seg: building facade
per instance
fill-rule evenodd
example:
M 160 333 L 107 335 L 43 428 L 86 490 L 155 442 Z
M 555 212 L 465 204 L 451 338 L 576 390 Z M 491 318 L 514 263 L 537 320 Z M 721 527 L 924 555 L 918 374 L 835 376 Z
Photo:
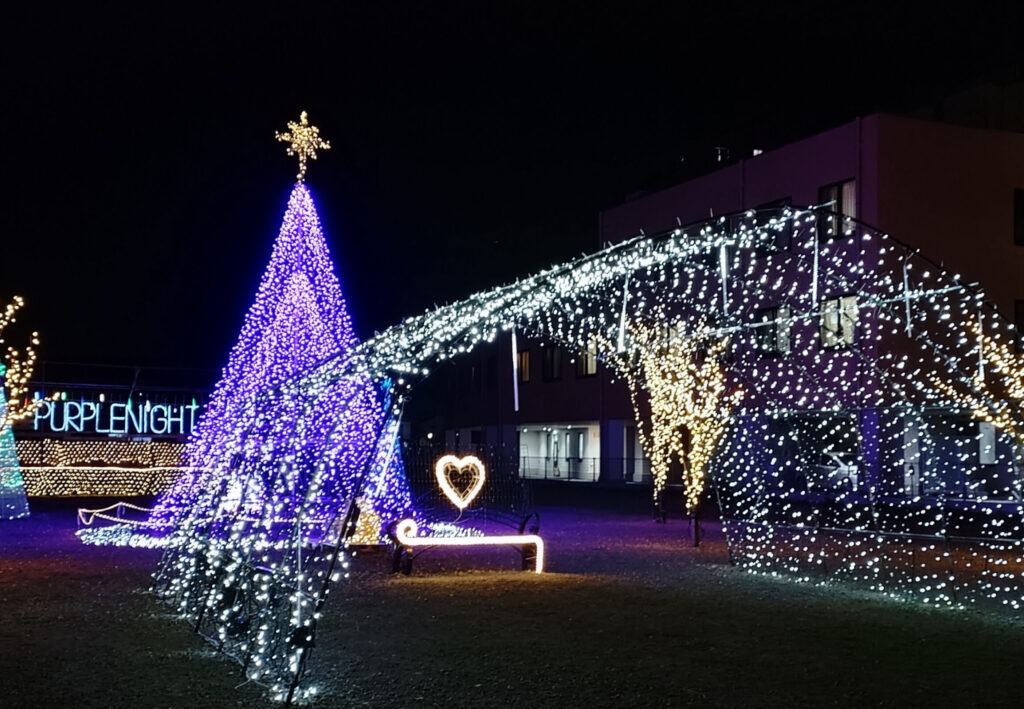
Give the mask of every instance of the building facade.
M 641 234 L 654 235 L 728 214 L 815 205 L 834 213 L 816 226 L 822 233 L 843 231 L 845 216 L 873 225 L 969 283 L 979 283 L 1002 315 L 1024 332 L 1024 134 L 957 126 L 876 113 L 770 151 L 722 166 L 716 171 L 651 194 L 643 195 L 599 214 L 598 243 L 615 244 Z M 488 446 L 516 460 L 522 477 L 578 482 L 646 483 L 649 475 L 636 432 L 632 407 L 625 384 L 590 352 L 570 352 L 554 344 L 519 336 L 514 353 L 510 337 L 454 363 L 417 396 L 430 401 L 430 418 L 416 420 L 413 434 L 421 440 L 439 438 L 452 450 Z M 840 316 L 849 293 L 836 297 L 832 312 L 835 339 L 846 338 Z M 817 327 L 827 329 L 827 303 Z M 823 461 L 837 470 L 845 463 Z

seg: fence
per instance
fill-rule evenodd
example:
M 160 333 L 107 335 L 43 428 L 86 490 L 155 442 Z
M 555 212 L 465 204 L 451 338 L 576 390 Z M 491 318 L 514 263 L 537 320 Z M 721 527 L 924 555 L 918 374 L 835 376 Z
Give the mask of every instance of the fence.
M 518 463 L 519 476 L 528 480 L 544 480 L 574 482 L 620 482 L 628 484 L 632 483 L 650 485 L 651 481 L 650 460 L 635 458 L 583 458 L 557 459 L 546 457 L 520 456 Z

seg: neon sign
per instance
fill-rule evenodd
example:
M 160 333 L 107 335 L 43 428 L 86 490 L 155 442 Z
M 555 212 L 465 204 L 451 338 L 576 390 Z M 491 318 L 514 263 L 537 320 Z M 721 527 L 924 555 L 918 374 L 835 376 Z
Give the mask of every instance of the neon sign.
M 33 426 L 35 430 L 44 430 L 56 433 L 73 432 L 132 435 L 189 435 L 195 422 L 196 414 L 201 405 L 195 403 L 179 405 L 142 403 L 135 404 L 130 400 L 126 403 L 109 403 L 80 400 L 44 401 L 41 407 L 35 412 Z
M 436 462 L 435 469 L 435 475 L 441 489 L 448 499 L 461 510 L 465 509 L 479 493 L 485 481 L 485 466 L 476 456 L 467 456 L 460 458 L 453 455 L 445 455 Z M 457 478 L 464 478 L 464 484 L 461 490 L 456 484 Z
M 410 549 L 416 546 L 474 546 L 497 545 L 532 545 L 536 548 L 535 561 L 535 573 L 542 573 L 544 568 L 544 542 L 540 536 L 533 534 L 490 535 L 480 536 L 419 536 L 417 523 L 412 519 L 405 519 L 398 523 L 395 528 L 394 536 L 401 545 Z

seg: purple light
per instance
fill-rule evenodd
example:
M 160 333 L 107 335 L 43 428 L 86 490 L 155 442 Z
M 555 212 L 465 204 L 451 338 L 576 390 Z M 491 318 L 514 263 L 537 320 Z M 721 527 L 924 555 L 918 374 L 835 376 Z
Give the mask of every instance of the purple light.
M 248 678 L 267 684 L 278 698 L 290 696 L 301 660 L 315 631 L 316 613 L 331 580 L 339 580 L 347 565 L 345 546 L 357 501 L 364 519 L 381 526 L 411 512 L 410 496 L 397 448 L 397 421 L 389 379 L 380 388 L 353 349 L 356 343 L 309 192 L 301 183 L 295 186 L 271 260 L 229 362 L 186 451 L 196 472 L 183 478 L 160 500 L 151 520 L 173 531 L 156 575 L 155 591 L 204 635 L 234 657 L 256 658 L 246 663 Z M 316 364 L 332 358 L 344 358 L 357 365 L 342 375 Z
M 312 371 L 317 364 L 350 350 L 357 343 L 309 189 L 301 182 L 294 187 L 272 255 L 222 377 L 188 444 L 187 455 L 192 474 L 185 474 L 157 503 L 151 521 L 164 526 L 178 525 L 187 518 L 224 516 L 238 510 L 245 516 L 258 517 L 272 500 L 277 518 L 287 517 L 305 504 L 304 514 L 332 514 L 352 496 L 356 477 L 363 474 L 383 427 L 386 392 L 380 392 L 366 373 L 334 382 L 294 384 L 296 378 Z M 407 513 L 409 495 L 399 459 L 390 466 L 398 476 L 374 477 L 373 492 L 383 505 Z M 313 477 L 319 481 L 315 500 L 302 500 Z M 279 468 L 284 464 L 291 470 L 283 483 Z

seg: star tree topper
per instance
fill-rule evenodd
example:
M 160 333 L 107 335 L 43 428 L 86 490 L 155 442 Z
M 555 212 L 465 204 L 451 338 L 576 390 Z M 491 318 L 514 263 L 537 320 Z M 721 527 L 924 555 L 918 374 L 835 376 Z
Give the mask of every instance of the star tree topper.
M 298 124 L 290 120 L 287 124 L 289 132 L 285 133 L 275 132 L 276 139 L 290 144 L 286 151 L 288 155 L 298 156 L 300 169 L 297 178 L 298 182 L 303 182 L 307 167 L 307 158 L 317 159 L 316 150 L 330 150 L 330 144 L 321 138 L 318 127 L 309 125 L 306 111 L 302 111 Z

